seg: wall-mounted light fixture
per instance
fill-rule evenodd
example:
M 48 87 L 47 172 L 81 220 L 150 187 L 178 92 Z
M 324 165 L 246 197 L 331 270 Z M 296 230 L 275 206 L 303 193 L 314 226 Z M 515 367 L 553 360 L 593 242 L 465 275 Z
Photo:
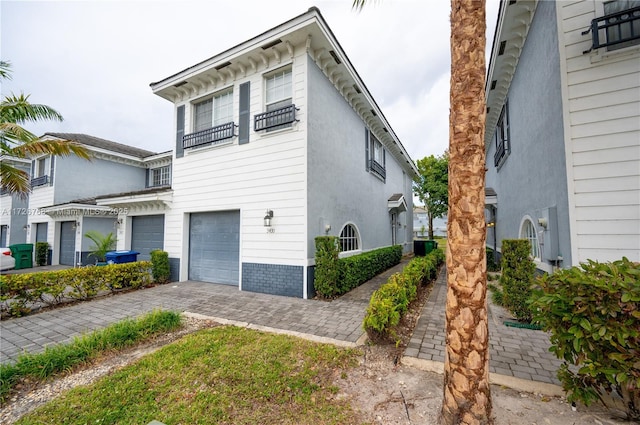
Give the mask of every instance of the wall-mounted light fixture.
M 546 229 L 548 225 L 548 222 L 546 218 L 539 218 L 538 220 L 538 224 L 542 227 Z
M 76 229 L 80 227 L 80 223 L 81 224 L 79 220 L 76 220 L 72 225 L 72 229 Z
M 270 227 L 272 226 L 273 212 L 273 211 L 268 209 L 264 218 L 264 226 L 266 227 Z
M 324 230 L 326 235 L 328 235 L 331 229 L 331 225 L 329 224 L 325 224 Z
M 27 224 L 23 226 L 23 230 L 26 231 L 30 228 L 30 224 Z
M 116 228 L 120 228 L 123 224 L 123 219 L 117 219 L 114 223 L 114 227 Z

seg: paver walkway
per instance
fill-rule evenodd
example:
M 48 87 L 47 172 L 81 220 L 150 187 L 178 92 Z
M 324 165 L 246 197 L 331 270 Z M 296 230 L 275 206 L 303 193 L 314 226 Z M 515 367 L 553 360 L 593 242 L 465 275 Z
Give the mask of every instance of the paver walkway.
M 155 309 L 174 310 L 199 314 L 259 328 L 263 327 L 291 333 L 298 333 L 344 345 L 354 345 L 363 340 L 362 321 L 372 292 L 385 282 L 390 275 L 401 270 L 407 263 L 402 262 L 337 300 L 329 302 L 293 298 L 239 291 L 236 287 L 192 281 L 169 284 L 95 300 L 19 318 L 0 321 L 0 363 L 14 362 L 22 351 L 41 352 L 45 346 L 71 341 L 74 336 L 103 327 L 126 318 L 135 317 Z M 490 371 L 496 374 L 538 382 L 559 384 L 555 375 L 559 362 L 548 350 L 549 340 L 545 332 L 507 327 L 500 321 L 500 312 L 490 306 Z M 440 364 L 444 362 L 445 339 L 444 324 L 444 311 L 446 295 L 446 273 L 443 269 L 423 310 L 409 345 L 405 352 L 405 357 Z

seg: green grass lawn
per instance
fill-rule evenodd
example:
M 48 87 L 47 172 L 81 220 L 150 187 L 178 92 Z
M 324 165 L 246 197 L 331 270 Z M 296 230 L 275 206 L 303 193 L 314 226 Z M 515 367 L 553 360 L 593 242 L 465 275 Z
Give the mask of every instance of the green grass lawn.
M 169 425 L 186 424 L 344 424 L 361 423 L 347 401 L 336 399 L 337 388 L 333 383 L 355 365 L 359 352 L 282 335 L 275 335 L 234 327 L 217 327 L 192 334 L 89 386 L 71 390 L 20 420 L 17 424 L 147 424 L 154 419 Z

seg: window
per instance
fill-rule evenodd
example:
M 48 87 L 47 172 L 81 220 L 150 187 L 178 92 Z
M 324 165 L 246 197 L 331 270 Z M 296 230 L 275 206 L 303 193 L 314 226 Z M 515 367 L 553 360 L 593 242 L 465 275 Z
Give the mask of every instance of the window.
M 384 180 L 386 177 L 386 170 L 385 166 L 386 158 L 384 147 L 380 141 L 369 131 L 369 144 L 368 148 L 369 156 L 369 170 L 376 174 Z
M 595 49 L 602 47 L 606 47 L 608 51 L 620 49 L 630 46 L 640 44 L 640 0 L 614 0 L 603 3 L 604 16 L 592 20 L 589 29 L 581 33 L 585 35 L 591 32 L 592 38 L 592 44 L 590 48 L 582 53 L 588 53 Z
M 496 149 L 494 156 L 494 163 L 495 167 L 500 167 L 510 153 L 510 135 L 508 113 L 508 101 L 504 106 L 498 120 L 494 136 Z
M 166 166 L 150 169 L 150 186 L 153 187 L 157 186 L 170 185 L 171 181 L 170 174 L 170 166 Z
M 350 251 L 354 251 L 359 249 L 358 234 L 355 226 L 351 224 L 348 224 L 343 227 L 339 237 L 340 250 L 341 252 Z
M 521 230 L 520 238 L 529 240 L 531 249 L 531 256 L 534 258 L 540 258 L 540 250 L 538 242 L 537 234 L 533 223 L 530 218 L 525 218 Z
M 32 187 L 43 186 L 49 184 L 50 158 L 50 156 L 46 156 L 37 159 L 33 161 L 32 169 L 31 184 Z
M 228 123 L 233 121 L 233 90 L 228 90 L 218 94 L 213 97 L 195 104 L 194 107 L 194 132 L 202 131 L 224 124 Z
M 254 127 L 255 131 L 265 130 L 269 131 L 273 131 L 278 129 L 291 127 L 292 123 L 296 121 L 295 114 L 296 110 L 295 106 L 292 102 L 292 71 L 289 67 L 284 69 L 278 70 L 265 76 L 265 113 L 255 115 L 254 120 Z

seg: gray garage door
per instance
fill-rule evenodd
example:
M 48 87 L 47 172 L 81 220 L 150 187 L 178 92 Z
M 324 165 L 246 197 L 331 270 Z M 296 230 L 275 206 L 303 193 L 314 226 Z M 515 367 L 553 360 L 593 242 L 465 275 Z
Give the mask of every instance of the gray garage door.
M 189 279 L 222 284 L 239 285 L 239 241 L 240 215 L 239 211 L 225 211 L 223 212 L 193 213 L 190 218 L 189 272 Z
M 132 218 L 132 230 L 131 249 L 140 253 L 137 258 L 139 260 L 150 260 L 150 251 L 157 249 L 163 249 L 164 235 L 164 215 L 154 215 L 150 216 L 137 216 Z
M 68 221 L 64 222 L 61 222 L 60 241 L 60 248 L 59 263 L 63 265 L 68 265 L 73 266 L 75 261 L 75 239 L 76 233 L 74 221 Z

